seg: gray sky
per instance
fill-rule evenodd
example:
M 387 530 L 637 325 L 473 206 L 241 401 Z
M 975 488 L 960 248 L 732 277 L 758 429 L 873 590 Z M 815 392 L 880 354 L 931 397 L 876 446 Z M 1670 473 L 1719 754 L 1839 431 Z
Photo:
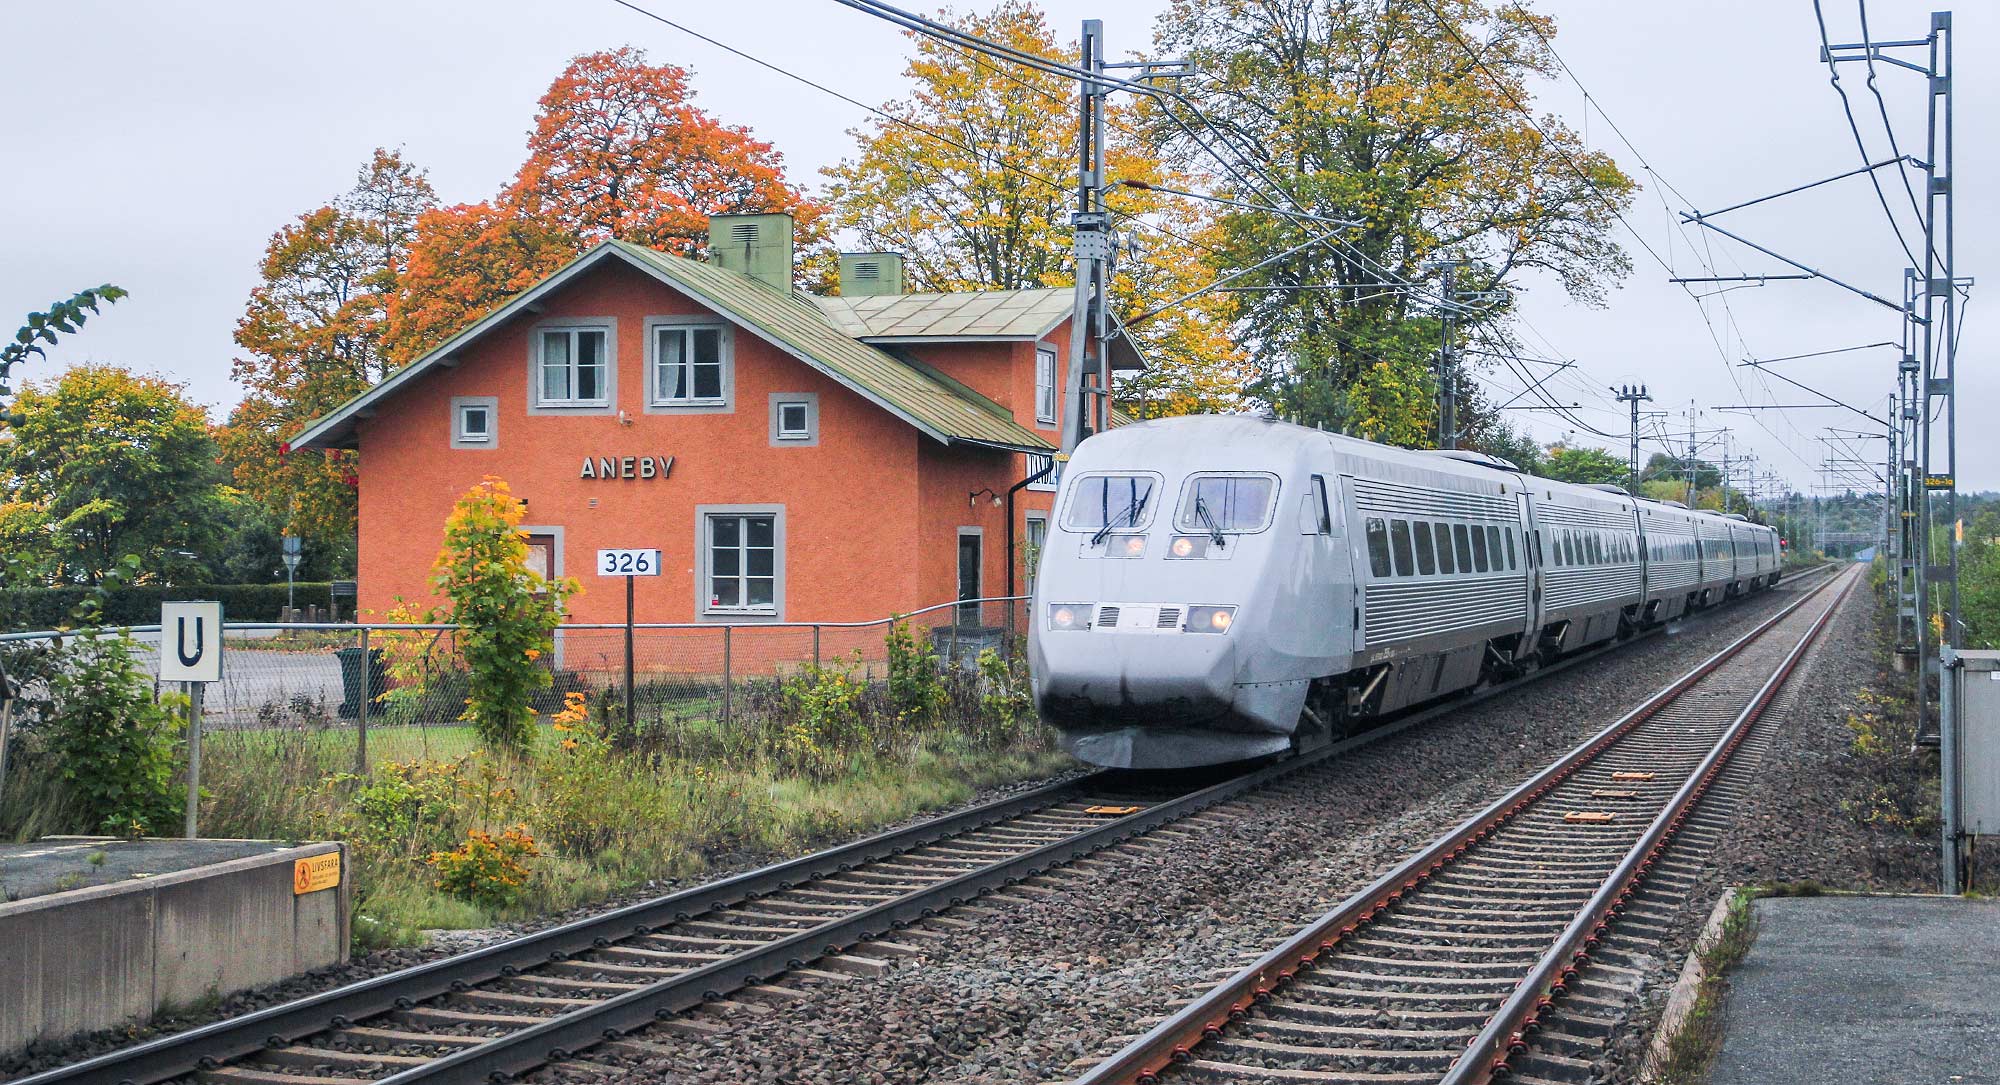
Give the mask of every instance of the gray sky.
M 41 43 L 12 56 L 0 121 L 15 155 L 0 184 L 0 318 L 8 322 L 80 287 L 113 281 L 134 293 L 18 376 L 35 377 L 84 359 L 170 374 L 221 417 L 238 396 L 228 377 L 233 332 L 270 233 L 346 188 L 374 146 L 402 147 L 449 203 L 489 197 L 517 168 L 536 100 L 570 55 L 628 43 L 695 70 L 699 103 L 728 122 L 747 125 L 785 154 L 794 181 L 816 186 L 818 169 L 849 152 L 862 112 L 604 1 L 460 3 L 366 0 L 314 6 L 215 1 L 9 5 L 0 14 L 0 40 Z M 1589 90 L 1593 106 L 1566 80 L 1543 86 L 1538 107 L 1559 114 L 1648 185 L 1629 222 L 1681 274 L 1706 274 L 1694 256 L 1698 230 L 1676 228 L 1660 201 L 1680 207 L 1609 128 L 1606 114 L 1671 185 L 1699 207 L 1714 208 L 1850 169 L 1860 162 L 1823 66 L 1810 2 L 1540 0 L 1560 25 L 1556 46 Z M 1604 386 L 1643 381 L 1678 429 L 1691 403 L 1700 429 L 1731 426 L 1734 449 L 1803 487 L 1813 481 L 1821 427 L 1870 428 L 1867 420 L 1836 410 L 1719 414 L 1716 405 L 1808 402 L 1808 394 L 1727 364 L 1896 338 L 1897 315 L 1825 283 L 1780 283 L 1732 292 L 1703 311 L 1628 237 L 1636 270 L 1602 310 L 1570 305 L 1554 283 L 1530 283 L 1524 335 L 1535 352 L 1580 362 L 1547 386 L 1591 425 L 1622 435 L 1625 417 Z M 825 0 L 739 0 L 727 5 L 641 0 L 668 17 L 867 102 L 898 96 L 908 44 L 889 27 Z M 1894 300 L 1906 262 L 1865 180 L 1858 178 L 1731 216 L 1730 229 Z M 1978 276 L 1995 240 L 1991 127 L 2000 94 L 2000 21 L 1982 4 L 1958 11 L 1959 274 Z M 1961 358 L 1961 485 L 2000 488 L 2000 429 L 1983 423 L 1996 389 L 1985 359 L 1986 304 L 1975 293 Z M 1878 413 L 1894 383 L 1894 352 L 1883 348 L 1773 367 Z M 1163 0 L 1042 0 L 1066 36 L 1084 16 L 1104 18 L 1114 52 L 1145 48 Z M 1923 154 L 1920 78 L 1884 68 L 1882 83 L 1905 153 Z M 1867 8 L 1876 39 L 1923 37 L 1932 3 L 1874 0 Z M 1848 67 L 1845 81 L 1874 159 L 1888 157 L 1864 68 Z M 1789 271 L 1718 236 L 1707 240 L 1719 273 Z M 1853 0 L 1825 0 L 1834 38 L 1856 40 Z M 1510 411 L 1546 441 L 1575 428 L 1553 415 Z M 1492 374 L 1497 399 L 1508 400 L 1522 383 L 1503 371 Z M 1912 224 L 1903 189 L 1885 172 L 1891 203 Z M 1577 440 L 1623 450 L 1623 444 L 1577 432 Z M 1879 457 L 1880 440 L 1856 445 Z

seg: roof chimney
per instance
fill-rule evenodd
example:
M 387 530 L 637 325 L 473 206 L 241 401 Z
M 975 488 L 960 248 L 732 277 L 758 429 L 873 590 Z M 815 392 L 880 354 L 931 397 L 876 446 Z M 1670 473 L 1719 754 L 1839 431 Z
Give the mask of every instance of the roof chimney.
M 903 258 L 900 253 L 888 252 L 840 253 L 838 270 L 840 294 L 845 297 L 888 296 L 900 295 L 904 292 L 903 275 Z
M 747 214 L 720 214 L 711 216 L 709 223 L 709 247 L 712 262 L 720 268 L 742 274 L 786 293 L 791 293 L 793 282 L 794 223 L 789 212 Z

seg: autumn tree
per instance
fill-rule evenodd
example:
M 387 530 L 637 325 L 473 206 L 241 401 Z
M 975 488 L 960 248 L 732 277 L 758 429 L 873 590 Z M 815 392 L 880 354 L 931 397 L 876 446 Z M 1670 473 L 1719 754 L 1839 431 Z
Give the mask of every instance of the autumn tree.
M 743 127 L 728 125 L 694 104 L 690 70 L 671 64 L 650 64 L 644 52 L 629 47 L 577 56 L 541 97 L 523 165 L 494 200 L 434 210 L 420 219 L 406 274 L 392 309 L 393 354 L 407 362 L 592 245 L 613 237 L 684 256 L 697 256 L 705 247 L 709 217 L 724 213 L 790 211 L 796 218 L 809 276 L 830 266 L 822 207 L 786 181 L 781 154 Z
M 911 93 L 882 105 L 887 118 L 852 132 L 858 151 L 825 171 L 835 226 L 854 235 L 863 247 L 903 253 L 908 281 L 916 290 L 1021 289 L 1072 284 L 1070 213 L 1075 203 L 1075 86 L 1063 77 L 993 60 L 914 34 L 915 56 L 905 70 Z M 1209 227 L 1197 205 L 1156 192 L 1120 186 L 1107 193 L 1121 230 L 1141 242 L 1139 257 L 1120 261 L 1112 302 L 1155 368 L 1120 385 L 1120 396 L 1146 414 L 1183 413 L 1229 403 L 1242 384 L 1241 352 L 1228 338 L 1225 305 L 1216 295 L 1178 306 L 1161 305 L 1206 286 L 1215 275 L 1188 239 Z M 1067 62 L 1075 50 L 1056 39 L 1039 8 L 1027 0 L 1002 0 L 985 14 L 943 15 L 961 29 L 1021 51 Z M 1135 105 L 1121 102 L 1111 117 L 1107 163 L 1112 178 L 1182 187 L 1147 144 Z
M 1255 390 L 1289 414 L 1395 443 L 1421 445 L 1434 441 L 1442 261 L 1457 261 L 1457 290 L 1520 288 L 1529 273 L 1554 277 L 1574 300 L 1595 304 L 1630 265 L 1610 231 L 1637 187 L 1606 154 L 1590 151 L 1556 118 L 1524 115 L 1529 80 L 1554 74 L 1553 21 L 1521 4 L 1455 0 L 1384 4 L 1361 0 L 1175 0 L 1157 25 L 1156 46 L 1164 54 L 1187 58 L 1195 74 L 1179 84 L 1202 113 L 1169 103 L 1169 123 L 1155 126 L 1181 168 L 1202 171 L 1223 195 L 1358 225 L 1347 228 L 1264 211 L 1231 211 L 1220 220 L 1220 260 L 1243 269 L 1277 256 L 1237 281 L 1239 333 L 1258 355 L 1264 375 Z M 1462 336 L 1500 335 L 1506 302 L 1467 306 L 1460 314 Z M 1217 162 L 1181 125 L 1221 152 Z
M 222 445 L 238 485 L 296 534 L 329 541 L 352 533 L 356 509 L 354 455 L 346 452 L 289 454 L 286 442 L 310 421 L 379 381 L 396 367 L 386 348 L 386 319 L 418 221 L 436 202 L 426 175 L 391 151 L 377 150 L 347 193 L 280 229 L 271 240 L 234 339 L 248 353 L 234 362 L 232 374 L 245 393 L 222 433 Z
M 1606 484 L 1625 485 L 1630 479 L 1630 466 L 1626 460 L 1599 449 L 1584 447 L 1569 447 L 1558 444 L 1550 446 L 1538 474 L 1561 481 L 1583 484 Z
M 220 547 L 228 531 L 215 444 L 205 410 L 186 399 L 184 386 L 109 365 L 78 365 L 50 381 L 25 384 L 13 405 L 18 416 L 7 440 L 0 440 L 0 547 L 51 582 L 97 583 L 129 556 L 138 558 L 141 572 L 173 582 L 201 574 L 204 556 Z

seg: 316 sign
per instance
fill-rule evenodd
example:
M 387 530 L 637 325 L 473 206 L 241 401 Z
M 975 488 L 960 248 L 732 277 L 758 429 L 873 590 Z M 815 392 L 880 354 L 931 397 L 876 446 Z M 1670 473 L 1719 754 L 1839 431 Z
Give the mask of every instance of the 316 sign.
M 597 561 L 597 573 L 601 576 L 659 576 L 661 567 L 660 551 L 656 549 L 599 549 Z

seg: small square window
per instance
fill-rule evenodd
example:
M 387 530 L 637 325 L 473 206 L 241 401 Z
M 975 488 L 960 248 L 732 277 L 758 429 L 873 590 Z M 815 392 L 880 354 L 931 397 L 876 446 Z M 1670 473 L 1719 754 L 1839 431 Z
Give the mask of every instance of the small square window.
M 461 441 L 482 443 L 490 440 L 490 415 L 488 409 L 483 406 L 461 406 L 460 411 L 460 437 Z
M 781 402 L 778 406 L 778 438 L 793 440 L 810 438 L 809 404 L 803 402 Z
M 485 449 L 495 447 L 497 440 L 497 397 L 454 397 L 451 402 L 451 445 L 455 448 Z

